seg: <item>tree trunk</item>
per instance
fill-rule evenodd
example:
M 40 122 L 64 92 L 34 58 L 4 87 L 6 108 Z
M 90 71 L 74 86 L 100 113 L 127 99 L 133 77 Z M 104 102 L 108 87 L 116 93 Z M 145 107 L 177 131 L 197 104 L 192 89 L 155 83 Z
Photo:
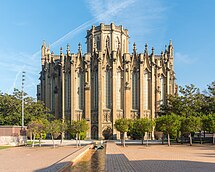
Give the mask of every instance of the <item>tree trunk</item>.
M 63 144 L 64 134 L 62 131 L 61 136 L 61 140 L 60 144 L 62 145 Z
M 144 135 L 142 132 L 142 144 L 143 146 Z
M 78 133 L 76 133 L 76 147 L 78 147 Z
M 146 146 L 148 146 L 148 131 L 146 137 L 147 141 Z
M 189 136 L 190 140 L 190 146 L 192 146 L 192 137 L 190 132 Z
M 213 144 L 215 144 L 215 133 L 213 133 Z
M 181 144 L 183 144 L 183 133 L 181 131 Z
M 120 132 L 120 137 L 122 147 L 123 145 L 123 133 Z
M 162 135 L 162 146 L 164 143 L 164 132 Z
M 39 140 L 39 145 L 41 148 L 41 137 L 42 137 L 40 133 Z
M 201 130 L 200 132 L 199 130 L 199 134 L 200 144 L 202 144 L 202 143 Z
M 30 132 L 30 140 L 32 143 L 32 132 Z
M 123 147 L 125 147 L 125 133 L 123 133 Z
M 168 146 L 170 146 L 170 136 L 168 132 Z
M 79 142 L 79 146 L 81 146 L 80 139 L 80 132 L 78 135 Z
M 55 147 L 54 139 L 53 135 L 51 135 L 53 144 L 54 149 Z
M 177 131 L 177 133 L 176 142 L 179 143 L 179 131 Z
M 33 134 L 33 140 L 32 147 L 34 147 L 35 139 L 35 134 Z

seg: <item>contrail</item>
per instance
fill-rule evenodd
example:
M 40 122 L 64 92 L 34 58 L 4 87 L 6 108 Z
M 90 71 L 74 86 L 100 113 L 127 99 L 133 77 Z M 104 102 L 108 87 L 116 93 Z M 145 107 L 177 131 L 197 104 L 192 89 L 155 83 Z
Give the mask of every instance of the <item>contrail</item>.
M 102 12 L 92 19 L 82 24 L 69 32 L 54 42 L 49 46 L 54 47 L 69 39 L 70 39 L 78 33 L 84 30 L 85 30 L 92 25 L 97 22 L 102 22 L 102 20 L 110 18 L 117 15 L 122 9 L 124 9 L 136 1 L 137 0 L 129 0 L 121 2 L 118 4 L 114 4 L 114 6 L 112 6 L 105 10 L 107 12 Z M 30 58 L 32 60 L 34 60 L 40 56 L 41 50 L 37 50 Z M 22 70 L 18 72 L 15 79 L 13 83 L 14 88 L 15 87 L 18 76 Z M 36 88 L 36 84 L 34 83 L 33 84 Z M 23 68 L 24 69 L 26 66 L 23 67 Z M 32 73 L 34 72 L 30 72 L 28 73 Z M 32 66 L 33 68 L 33 65 Z
M 100 14 L 96 17 L 82 24 L 76 28 L 72 30 L 54 42 L 49 46 L 54 47 L 67 40 L 71 38 L 77 34 L 79 32 L 83 30 L 85 30 L 92 25 L 97 22 L 102 20 L 103 19 L 112 17 L 118 13 L 118 12 L 135 2 L 137 0 L 126 0 L 128 1 L 121 2 L 121 3 L 111 7 L 110 8 L 106 10 L 106 12 Z M 34 58 L 40 55 L 40 50 L 36 52 L 31 56 Z

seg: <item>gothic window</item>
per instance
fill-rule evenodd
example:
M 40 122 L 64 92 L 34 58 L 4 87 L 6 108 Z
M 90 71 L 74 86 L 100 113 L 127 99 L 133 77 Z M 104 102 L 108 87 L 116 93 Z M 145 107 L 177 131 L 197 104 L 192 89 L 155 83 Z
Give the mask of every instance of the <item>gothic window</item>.
M 105 107 L 107 108 L 111 108 L 111 71 L 110 69 L 106 69 L 105 73 L 104 82 L 104 91 L 105 97 L 104 95 L 105 99 Z
M 138 109 L 139 107 L 139 75 L 138 71 L 133 71 L 132 74 L 132 109 Z
M 76 108 L 79 109 L 83 109 L 84 97 L 84 87 L 83 74 L 79 71 L 77 72 L 76 87 Z
M 100 42 L 100 37 L 97 36 L 96 41 L 97 50 L 99 51 L 100 49 L 100 45 L 101 47 Z
M 144 72 L 144 88 L 143 92 L 144 96 L 144 109 L 147 110 L 148 108 L 148 83 L 149 85 L 148 78 L 148 72 L 146 69 Z
M 87 45 L 88 51 L 89 52 L 91 52 L 92 43 L 92 39 L 89 39 L 88 42 L 88 47 Z
M 118 36 L 115 41 L 115 45 L 116 51 L 119 47 L 119 43 L 120 43 Z
M 164 79 L 163 74 L 160 79 L 160 104 L 163 105 L 164 103 Z
M 109 50 L 110 48 L 110 40 L 109 36 L 107 36 L 106 42 L 106 46 Z
M 66 109 L 69 110 L 70 110 L 71 100 L 71 83 L 70 74 L 69 73 L 65 76 L 67 76 L 66 83 Z
M 123 94 L 122 85 L 122 74 L 121 70 L 118 70 L 117 73 L 116 88 L 117 100 L 116 98 L 117 107 L 118 111 L 119 109 L 123 109 L 122 105 L 123 107 L 122 98 Z
M 54 111 L 55 109 L 55 92 L 54 94 L 55 86 L 55 82 L 54 78 L 52 78 L 51 83 L 51 110 Z
M 94 86 L 94 97 L 93 95 L 94 101 L 94 108 L 97 109 L 98 107 L 98 73 L 97 69 L 94 73 L 94 84 L 93 82 Z

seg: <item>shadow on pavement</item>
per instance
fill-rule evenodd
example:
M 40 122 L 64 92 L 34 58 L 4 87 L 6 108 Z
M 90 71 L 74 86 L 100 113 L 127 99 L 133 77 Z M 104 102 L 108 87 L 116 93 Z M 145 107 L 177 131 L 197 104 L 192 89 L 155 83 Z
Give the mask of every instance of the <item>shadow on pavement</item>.
M 45 168 L 40 169 L 33 171 L 36 172 L 56 172 L 61 170 L 59 169 L 62 169 L 67 166 L 70 166 L 71 164 L 72 163 L 68 161 L 66 162 L 62 162 L 56 163 L 52 165 Z
M 203 162 L 192 161 L 178 160 L 145 160 L 129 161 L 125 155 L 123 154 L 107 154 L 106 157 L 106 171 L 109 172 L 119 171 L 128 172 L 142 172 L 140 171 L 149 172 L 210 172 L 214 171 L 215 167 L 215 163 Z

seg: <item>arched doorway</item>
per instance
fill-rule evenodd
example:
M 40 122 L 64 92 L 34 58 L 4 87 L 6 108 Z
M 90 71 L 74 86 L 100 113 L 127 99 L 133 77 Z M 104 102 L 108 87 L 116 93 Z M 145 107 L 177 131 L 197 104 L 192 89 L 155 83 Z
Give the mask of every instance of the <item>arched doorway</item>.
M 102 134 L 105 140 L 112 139 L 113 133 L 112 128 L 108 127 L 107 127 L 103 130 Z
M 94 125 L 93 127 L 92 125 L 91 132 L 91 138 L 94 139 L 98 139 L 98 127 Z

